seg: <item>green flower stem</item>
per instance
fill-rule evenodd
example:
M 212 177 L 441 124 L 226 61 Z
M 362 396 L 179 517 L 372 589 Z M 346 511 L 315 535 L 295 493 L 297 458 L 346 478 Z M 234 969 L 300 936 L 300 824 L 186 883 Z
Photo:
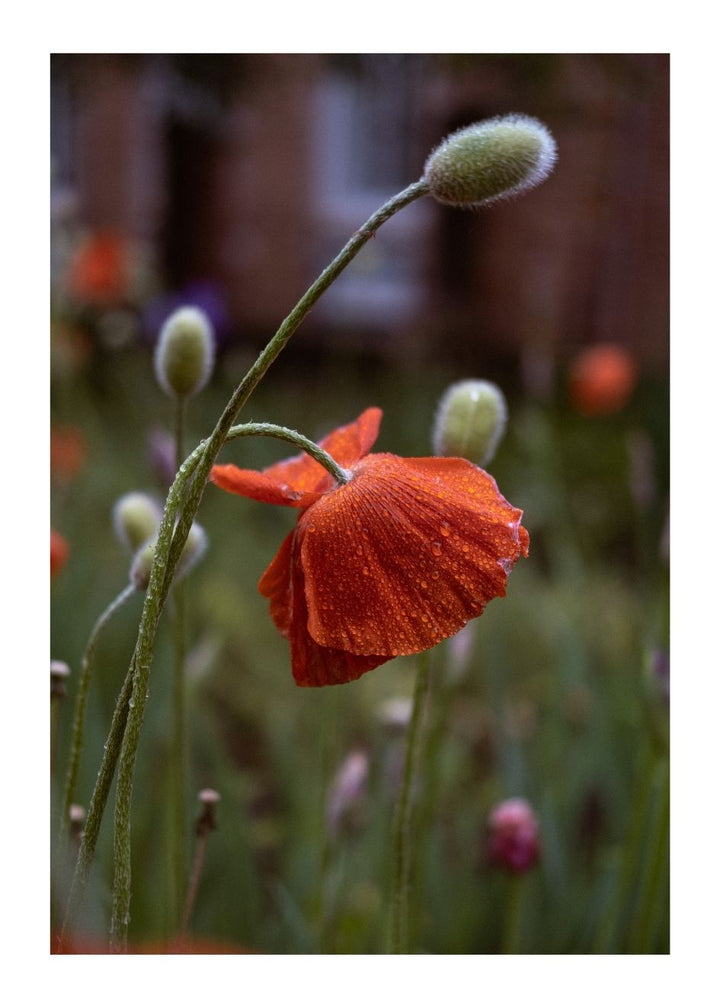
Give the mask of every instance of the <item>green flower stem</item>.
M 409 950 L 409 901 L 412 836 L 411 826 L 412 812 L 412 792 L 420 759 L 421 743 L 421 729 L 429 686 L 429 652 L 423 652 L 418 656 L 419 664 L 414 690 L 412 714 L 408 730 L 403 777 L 393 830 L 394 873 L 390 912 L 390 954 L 407 954 Z
M 61 812 L 60 835 L 60 850 L 63 847 L 69 825 L 69 810 L 74 799 L 83 744 L 84 722 L 92 669 L 92 663 L 96 647 L 102 631 L 117 610 L 136 593 L 135 587 L 131 582 L 109 605 L 97 620 L 89 637 L 82 660 L 71 739 L 70 757 Z
M 111 933 L 111 946 L 120 952 L 126 948 L 130 903 L 130 816 L 134 768 L 145 705 L 157 623 L 170 586 L 174 570 L 200 504 L 210 470 L 237 416 L 262 378 L 316 302 L 382 224 L 403 207 L 428 192 L 428 185 L 420 179 L 380 207 L 353 236 L 295 306 L 245 376 L 231 397 L 213 432 L 204 444 L 176 526 L 166 511 L 162 521 L 135 650 L 136 658 L 132 697 L 119 760 L 115 812 L 115 868 Z
M 126 726 L 136 667 L 137 645 L 131 663 L 119 694 L 96 783 L 89 806 L 77 859 L 60 941 L 61 945 L 72 926 L 76 914 L 82 902 L 87 883 L 102 820 L 118 760 Z M 204 443 L 200 444 L 188 458 L 178 472 L 168 495 L 163 521 L 173 522 L 185 485 L 194 471 L 204 448 Z M 147 592 L 144 606 L 148 604 Z
M 170 859 L 172 874 L 172 916 L 173 928 L 178 927 L 184 901 L 187 872 L 188 837 L 186 795 L 187 760 L 186 743 L 185 664 L 186 654 L 185 631 L 185 599 L 184 586 L 182 582 L 173 586 L 173 604 L 172 609 L 174 666 L 173 674 L 172 726 L 169 777 L 169 789 L 172 827 L 170 833 Z M 184 426 L 187 401 L 185 397 L 177 397 L 175 401 L 175 446 L 176 468 L 180 469 L 183 461 Z
M 505 889 L 505 916 L 501 950 L 502 954 L 516 954 L 520 952 L 522 935 L 523 915 L 525 907 L 528 878 L 524 875 L 507 877 Z

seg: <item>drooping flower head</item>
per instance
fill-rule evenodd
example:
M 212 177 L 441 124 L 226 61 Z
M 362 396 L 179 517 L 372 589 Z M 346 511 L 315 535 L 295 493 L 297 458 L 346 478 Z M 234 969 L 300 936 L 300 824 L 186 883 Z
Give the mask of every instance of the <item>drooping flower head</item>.
M 213 466 L 210 479 L 222 489 L 268 503 L 288 505 L 300 509 L 298 522 L 259 581 L 259 591 L 270 600 L 270 613 L 279 631 L 290 640 L 293 676 L 299 685 L 317 686 L 349 682 L 394 657 L 426 651 L 481 614 L 491 598 L 505 595 L 508 573 L 519 556 L 528 554 L 529 536 L 520 523 L 523 514 L 502 497 L 493 478 L 467 460 L 456 458 L 403 458 L 387 453 L 367 454 L 378 436 L 381 410 L 370 407 L 353 423 L 335 431 L 319 443 L 351 476 L 342 486 L 317 462 L 304 453 L 260 471 L 240 469 L 232 464 Z

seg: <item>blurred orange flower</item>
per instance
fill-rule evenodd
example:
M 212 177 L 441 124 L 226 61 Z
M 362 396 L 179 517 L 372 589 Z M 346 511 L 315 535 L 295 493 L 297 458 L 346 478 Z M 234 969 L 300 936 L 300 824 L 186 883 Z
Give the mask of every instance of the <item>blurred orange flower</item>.
M 129 258 L 126 243 L 121 237 L 110 232 L 99 232 L 90 236 L 79 247 L 71 264 L 68 280 L 69 291 L 80 301 L 102 305 L 115 304 L 123 300 L 127 292 L 129 280 Z
M 352 477 L 348 483 L 339 486 L 320 464 L 304 453 L 260 472 L 223 464 L 212 467 L 211 480 L 222 489 L 264 502 L 297 507 L 302 513 L 259 582 L 259 591 L 270 600 L 270 613 L 279 631 L 290 640 L 293 677 L 300 686 L 317 686 L 348 682 L 396 656 L 422 652 L 455 633 L 471 619 L 480 615 L 491 598 L 505 595 L 508 573 L 519 556 L 528 554 L 529 536 L 520 523 L 523 514 L 502 497 L 492 476 L 461 458 L 403 458 L 387 453 L 367 454 L 377 438 L 382 413 L 371 407 L 354 422 L 329 434 L 320 444 Z
M 69 545 L 62 535 L 57 532 L 51 526 L 50 559 L 51 577 L 58 573 L 65 565 L 69 556 Z
M 84 464 L 86 456 L 86 441 L 84 435 L 77 427 L 71 426 L 56 427 L 51 430 L 50 452 L 51 474 L 54 481 L 60 484 L 66 484 L 72 481 L 81 469 Z
M 570 398 L 579 413 L 589 416 L 607 415 L 621 410 L 626 404 L 633 392 L 637 381 L 637 366 L 631 354 L 620 345 L 602 342 L 583 351 L 575 358 L 570 369 L 569 382 Z

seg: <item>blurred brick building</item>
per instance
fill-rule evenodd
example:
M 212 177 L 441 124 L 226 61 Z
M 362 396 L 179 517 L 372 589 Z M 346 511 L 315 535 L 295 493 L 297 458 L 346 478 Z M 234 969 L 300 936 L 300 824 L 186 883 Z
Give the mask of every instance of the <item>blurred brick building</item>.
M 57 54 L 52 57 L 52 150 L 54 191 L 73 192 L 80 220 L 89 230 L 111 230 L 152 248 L 165 290 L 179 293 L 200 282 L 212 283 L 228 306 L 230 340 L 271 332 L 336 250 L 382 201 L 420 176 L 426 155 L 447 132 L 477 119 L 513 110 L 537 116 L 551 128 L 560 149 L 557 170 L 543 186 L 517 201 L 472 214 L 419 200 L 385 225 L 304 324 L 308 338 L 319 344 L 328 337 L 397 354 L 407 347 L 444 350 L 470 362 L 476 353 L 533 357 L 568 352 L 595 340 L 614 340 L 630 346 L 649 364 L 664 368 L 668 355 L 668 176 L 669 58 L 663 54 L 526 54 L 518 55 L 328 54 L 90 55 Z

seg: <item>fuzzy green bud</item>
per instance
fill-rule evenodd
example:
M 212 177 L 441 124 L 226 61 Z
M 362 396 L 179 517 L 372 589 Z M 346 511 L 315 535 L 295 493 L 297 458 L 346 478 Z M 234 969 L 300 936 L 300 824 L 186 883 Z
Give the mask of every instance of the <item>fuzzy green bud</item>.
M 213 328 L 206 314 L 196 307 L 186 306 L 177 310 L 170 315 L 162 327 L 155 350 L 155 370 L 158 381 L 168 395 L 181 399 L 188 398 L 198 393 L 207 383 L 214 363 L 215 343 Z
M 518 194 L 539 184 L 550 174 L 557 157 L 555 140 L 543 124 L 529 116 L 511 114 L 475 123 L 450 135 L 431 153 L 425 165 L 423 180 L 429 187 L 430 194 L 441 203 L 467 208 L 478 207 Z
M 134 553 L 143 544 L 156 534 L 162 518 L 162 511 L 159 501 L 144 492 L 132 491 L 119 498 L 113 509 L 113 523 L 117 536 L 130 553 Z
M 207 548 L 207 535 L 200 525 L 193 523 L 175 568 L 174 581 L 178 580 L 186 575 L 201 559 Z M 130 570 L 130 579 L 137 591 L 142 592 L 146 591 L 148 587 L 158 539 L 153 538 L 140 547 L 137 551 L 133 559 Z
M 176 568 L 175 579 L 182 577 L 195 567 L 207 550 L 207 536 L 203 528 L 194 522 L 191 527 Z
M 138 592 L 145 592 L 149 586 L 151 572 L 155 554 L 157 542 L 153 539 L 143 545 L 136 553 L 133 559 L 130 570 L 130 580 Z
M 494 384 L 485 380 L 467 379 L 451 385 L 442 396 L 438 407 L 433 430 L 433 450 L 435 455 L 465 458 L 479 466 L 484 466 L 491 460 L 504 433 L 507 420 L 507 406 L 501 390 Z

